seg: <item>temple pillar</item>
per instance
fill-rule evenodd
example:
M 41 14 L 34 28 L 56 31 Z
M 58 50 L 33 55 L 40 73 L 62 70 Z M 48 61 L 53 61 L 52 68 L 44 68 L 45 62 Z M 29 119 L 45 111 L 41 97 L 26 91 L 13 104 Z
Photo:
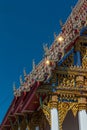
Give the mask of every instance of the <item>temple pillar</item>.
M 50 102 L 51 112 L 51 130 L 59 130 L 59 125 L 58 112 L 58 101 L 57 96 L 52 96 L 52 101 Z
M 87 126 L 87 115 L 86 110 L 81 110 L 81 112 L 80 110 L 78 114 L 79 118 L 79 130 L 85 130 L 85 129 Z
M 87 118 L 86 105 L 86 99 L 84 98 L 80 98 L 79 110 L 78 115 L 79 126 L 79 130 L 85 130 L 87 126 Z

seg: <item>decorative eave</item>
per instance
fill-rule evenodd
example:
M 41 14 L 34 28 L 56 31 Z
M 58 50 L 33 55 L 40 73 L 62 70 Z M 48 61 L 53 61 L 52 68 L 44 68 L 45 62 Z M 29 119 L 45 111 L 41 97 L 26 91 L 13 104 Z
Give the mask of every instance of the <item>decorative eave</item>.
M 71 66 L 70 68 L 66 67 L 57 67 L 59 68 L 55 70 L 55 73 L 60 74 L 65 74 L 74 76 L 78 75 L 81 76 L 79 75 L 84 76 L 87 78 L 87 68 L 85 68 L 81 66 L 82 67 L 76 66 Z

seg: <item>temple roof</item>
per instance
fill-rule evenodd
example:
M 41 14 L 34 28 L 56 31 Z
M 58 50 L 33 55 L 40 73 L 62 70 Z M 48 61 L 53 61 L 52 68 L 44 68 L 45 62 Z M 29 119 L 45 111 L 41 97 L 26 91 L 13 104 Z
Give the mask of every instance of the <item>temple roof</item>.
M 71 49 L 79 35 L 82 34 L 83 31 L 81 29 L 85 27 L 87 24 L 87 14 L 86 16 L 87 10 L 87 1 L 85 0 L 79 0 L 76 5 L 72 10 L 72 11 L 70 15 L 67 19 L 64 25 L 62 25 L 61 31 L 59 35 L 55 37 L 55 39 L 51 46 L 50 47 L 49 49 L 47 46 L 44 46 L 45 54 L 45 58 L 43 58 L 41 62 L 37 65 L 33 64 L 33 70 L 29 73 L 31 74 L 26 75 L 25 71 L 24 73 L 25 77 L 25 81 L 23 83 L 21 77 L 20 79 L 20 86 L 17 90 L 14 86 L 14 95 L 16 96 L 20 96 L 23 91 L 25 92 L 26 91 L 30 91 L 31 86 L 37 81 L 44 81 L 45 79 L 44 74 L 45 76 L 45 72 L 46 74 L 48 70 L 51 74 L 51 69 L 49 70 L 47 69 L 47 65 L 46 67 L 45 63 L 47 59 L 55 62 L 60 62 L 58 63 L 62 62 L 68 51 L 71 50 Z M 47 79 L 50 78 L 50 75 L 48 75 Z M 60 39 L 61 38 L 63 39 Z

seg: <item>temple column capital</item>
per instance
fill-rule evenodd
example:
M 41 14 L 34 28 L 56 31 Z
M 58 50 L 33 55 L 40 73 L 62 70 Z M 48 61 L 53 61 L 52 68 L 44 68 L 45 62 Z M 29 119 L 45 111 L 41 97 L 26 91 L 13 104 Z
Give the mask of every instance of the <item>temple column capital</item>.
M 58 109 L 58 99 L 57 95 L 53 95 L 49 103 L 49 106 L 52 110 L 54 108 Z
M 78 99 L 78 103 L 79 111 L 84 110 L 86 110 L 87 108 L 87 99 L 84 97 L 82 97 Z
M 57 95 L 52 95 L 52 97 L 49 103 L 50 110 L 51 114 L 51 130 L 59 130 L 59 124 L 58 111 L 58 99 Z

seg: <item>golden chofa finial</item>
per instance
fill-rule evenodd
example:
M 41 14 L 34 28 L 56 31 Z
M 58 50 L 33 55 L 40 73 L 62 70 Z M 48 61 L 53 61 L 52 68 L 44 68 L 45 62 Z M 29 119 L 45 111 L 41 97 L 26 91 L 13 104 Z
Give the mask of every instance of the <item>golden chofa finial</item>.
M 44 54 L 44 55 L 46 58 L 49 54 L 49 49 L 47 44 L 43 44 Z
M 63 27 L 63 23 L 62 20 L 59 20 L 59 21 L 61 28 Z
M 17 91 L 15 83 L 13 83 L 13 91 L 15 97 L 17 95 Z
M 14 81 L 13 86 L 13 90 L 15 93 L 16 89 L 16 85 Z
M 23 71 L 24 77 L 28 76 L 27 75 L 25 67 Z
M 20 85 L 23 85 L 22 75 L 21 77 L 20 75 Z

